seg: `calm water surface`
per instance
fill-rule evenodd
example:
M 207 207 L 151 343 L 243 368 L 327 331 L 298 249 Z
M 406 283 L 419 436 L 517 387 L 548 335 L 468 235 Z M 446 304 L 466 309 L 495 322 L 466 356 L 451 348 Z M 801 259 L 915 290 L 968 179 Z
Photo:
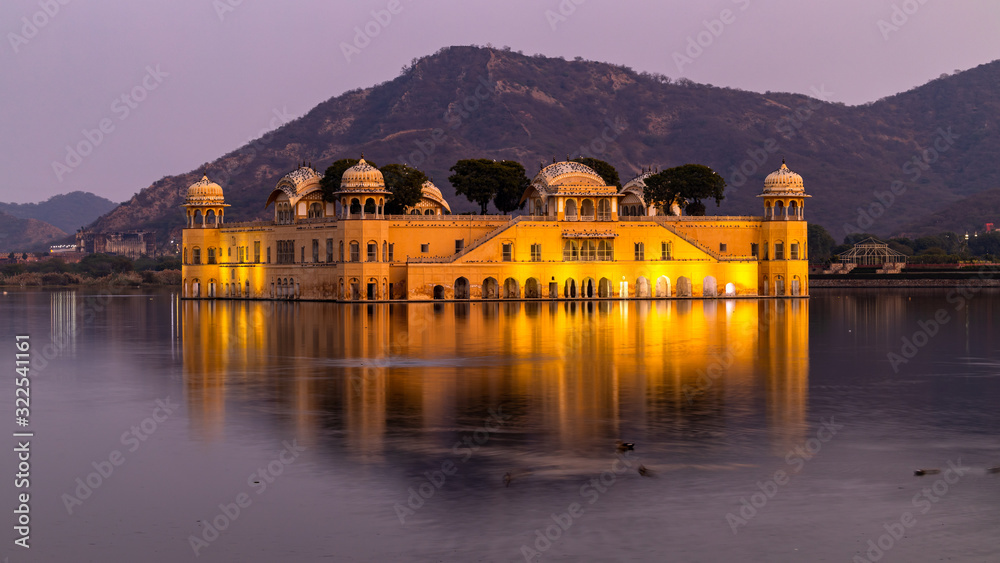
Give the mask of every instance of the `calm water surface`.
M 985 470 L 1000 463 L 1000 292 L 818 290 L 811 300 L 371 305 L 181 301 L 170 291 L 107 296 L 80 292 L 8 291 L 0 300 L 7 363 L 13 364 L 14 334 L 30 334 L 35 361 L 32 373 L 31 550 L 6 546 L 11 561 L 523 561 L 537 551 L 534 561 L 859 561 L 1000 561 L 1000 475 Z M 10 478 L 0 501 L 15 509 L 15 491 Z M 917 468 L 941 468 L 942 474 L 915 477 Z M 634 451 L 618 453 L 618 439 L 636 443 Z M 9 415 L 13 418 L 13 381 L 8 381 Z M 3 463 L 13 475 L 14 453 Z M 948 472 L 949 462 L 969 470 Z

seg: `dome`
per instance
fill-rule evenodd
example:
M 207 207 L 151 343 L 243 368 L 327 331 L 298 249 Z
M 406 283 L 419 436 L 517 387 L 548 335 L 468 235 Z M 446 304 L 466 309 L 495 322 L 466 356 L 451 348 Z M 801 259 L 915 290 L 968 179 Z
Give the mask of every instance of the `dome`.
M 591 168 L 583 164 L 570 161 L 563 161 L 546 166 L 532 180 L 531 184 L 545 187 L 563 185 L 575 185 L 604 186 L 605 182 L 602 177 Z
M 186 202 L 187 205 L 211 205 L 224 203 L 224 196 L 222 187 L 218 184 L 210 181 L 207 177 L 207 175 L 203 175 L 202 179 L 188 187 Z
M 641 198 L 644 198 L 645 179 L 655 174 L 651 172 L 645 172 L 634 178 L 625 184 L 619 193 L 628 193 L 626 192 L 634 193 Z
M 626 197 L 622 197 L 620 205 L 628 204 L 628 195 L 632 195 L 636 197 L 643 206 L 645 206 L 645 180 L 657 173 L 652 171 L 647 171 L 635 177 L 624 185 L 619 193 Z M 669 207 L 669 215 L 682 216 L 682 210 L 676 199 Z
M 284 185 L 289 185 L 292 189 L 292 194 L 301 193 L 314 186 L 318 186 L 321 176 L 309 166 L 303 165 L 295 170 L 285 175 L 278 183 L 279 188 Z
M 382 173 L 376 168 L 367 163 L 362 156 L 358 163 L 345 171 L 342 177 L 340 191 L 385 191 L 385 185 Z
M 431 199 L 443 200 L 443 196 L 441 191 L 429 180 L 423 183 L 421 187 L 421 192 L 422 196 L 427 197 Z
M 444 198 L 442 193 L 430 180 L 423 182 L 421 189 L 421 197 L 445 209 L 451 213 L 450 206 Z
M 764 187 L 764 194 L 783 194 L 787 193 L 796 194 L 800 194 L 804 193 L 804 185 L 802 177 L 798 174 L 790 170 L 784 162 L 780 169 L 770 174 L 765 178 Z

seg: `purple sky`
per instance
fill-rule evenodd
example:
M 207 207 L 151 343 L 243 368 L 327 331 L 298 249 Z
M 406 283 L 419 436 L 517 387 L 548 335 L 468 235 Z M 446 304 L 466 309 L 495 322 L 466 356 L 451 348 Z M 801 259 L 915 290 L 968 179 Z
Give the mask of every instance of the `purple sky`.
M 0 5 L 0 121 L 2 125 L 0 201 L 28 202 L 75 190 L 90 191 L 119 202 L 163 176 L 189 171 L 239 146 L 289 117 L 298 117 L 326 98 L 393 78 L 412 58 L 426 56 L 447 45 L 492 43 L 524 52 L 605 61 L 700 82 L 764 92 L 768 90 L 810 93 L 812 87 L 825 86 L 834 100 L 856 105 L 909 89 L 945 73 L 967 69 L 1000 57 L 1000 3 L 995 0 L 840 0 L 836 2 L 742 0 L 619 2 L 596 0 L 513 0 L 482 2 L 389 0 L 355 1 L 176 0 L 159 2 L 58 0 L 4 0 Z M 378 33 L 348 61 L 340 44 L 354 41 L 356 25 Z M 700 34 L 705 47 L 678 66 L 678 58 Z M 97 146 L 84 157 L 67 156 L 67 145 L 87 147 L 91 141 Z M 371 11 L 397 10 L 385 26 L 375 23 Z M 83 130 L 98 130 L 103 123 L 107 133 L 84 135 Z M 120 99 L 131 91 L 142 101 Z M 711 24 L 727 10 L 726 23 Z M 42 23 L 33 29 L 22 18 Z

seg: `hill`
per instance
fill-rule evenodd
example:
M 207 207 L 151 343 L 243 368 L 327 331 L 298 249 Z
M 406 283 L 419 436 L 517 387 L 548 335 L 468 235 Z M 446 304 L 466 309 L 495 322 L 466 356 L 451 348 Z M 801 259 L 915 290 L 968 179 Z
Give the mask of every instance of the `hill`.
M 333 160 L 363 154 L 380 164 L 403 161 L 423 169 L 436 183 L 458 213 L 476 207 L 455 195 L 446 180 L 449 168 L 459 159 L 480 157 L 518 160 L 532 175 L 540 163 L 584 153 L 611 162 L 625 181 L 646 166 L 668 167 L 693 162 L 710 165 L 731 184 L 721 208 L 709 208 L 709 214 L 760 214 L 758 195 L 765 175 L 779 167 L 783 158 L 804 177 L 810 195 L 806 219 L 826 226 L 838 241 L 851 229 L 882 234 L 971 228 L 970 208 L 983 208 L 983 217 L 1000 214 L 988 190 L 1000 187 L 1000 170 L 992 164 L 1000 149 L 1000 89 L 1000 61 L 932 81 L 913 90 L 861 106 L 848 106 L 798 94 L 751 92 L 678 81 L 606 63 L 534 56 L 490 48 L 452 47 L 413 62 L 397 78 L 367 89 L 352 90 L 318 105 L 305 116 L 194 171 L 157 181 L 96 222 L 99 229 L 151 228 L 177 236 L 183 216 L 179 209 L 187 187 L 206 173 L 226 188 L 229 221 L 269 216 L 261 207 L 279 178 L 305 160 L 321 171 Z M 930 226 L 931 215 L 947 212 Z M 813 93 L 825 97 L 819 85 Z
M 43 202 L 22 204 L 8 203 L 0 203 L 0 211 L 5 212 L 12 216 L 24 219 L 33 219 L 51 224 L 58 229 L 67 233 L 73 233 L 79 228 L 87 225 L 102 215 L 114 209 L 117 203 L 99 196 L 86 192 L 77 191 L 65 194 L 56 195 Z
M 0 254 L 6 254 L 13 251 L 34 251 L 47 250 L 47 245 L 59 238 L 67 237 L 67 233 L 47 223 L 34 219 L 16 217 L 7 213 L 0 211 Z

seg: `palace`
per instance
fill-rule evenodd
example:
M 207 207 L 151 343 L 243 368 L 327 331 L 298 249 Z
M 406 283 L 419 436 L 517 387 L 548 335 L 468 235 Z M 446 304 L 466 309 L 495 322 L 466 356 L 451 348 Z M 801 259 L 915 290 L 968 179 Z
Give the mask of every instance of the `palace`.
M 676 204 L 665 211 L 643 201 L 645 173 L 619 189 L 607 185 L 593 169 L 575 162 L 558 162 L 544 168 L 535 176 L 522 198 L 528 213 L 517 217 L 453 215 L 441 192 L 429 182 L 424 183 L 421 200 L 403 216 L 382 213 L 389 196 L 380 171 L 362 160 L 343 174 L 335 202 L 324 202 L 319 184 L 321 175 L 305 164 L 282 178 L 265 202 L 273 208 L 274 220 L 225 224 L 226 205 L 222 188 L 206 177 L 189 187 L 185 204 L 187 222 L 183 234 L 183 296 L 187 298 L 276 299 L 347 301 L 508 299 L 703 298 L 748 296 L 799 297 L 808 296 L 807 227 L 804 217 L 805 192 L 802 177 L 783 166 L 766 177 L 762 194 L 763 216 L 683 216 Z

